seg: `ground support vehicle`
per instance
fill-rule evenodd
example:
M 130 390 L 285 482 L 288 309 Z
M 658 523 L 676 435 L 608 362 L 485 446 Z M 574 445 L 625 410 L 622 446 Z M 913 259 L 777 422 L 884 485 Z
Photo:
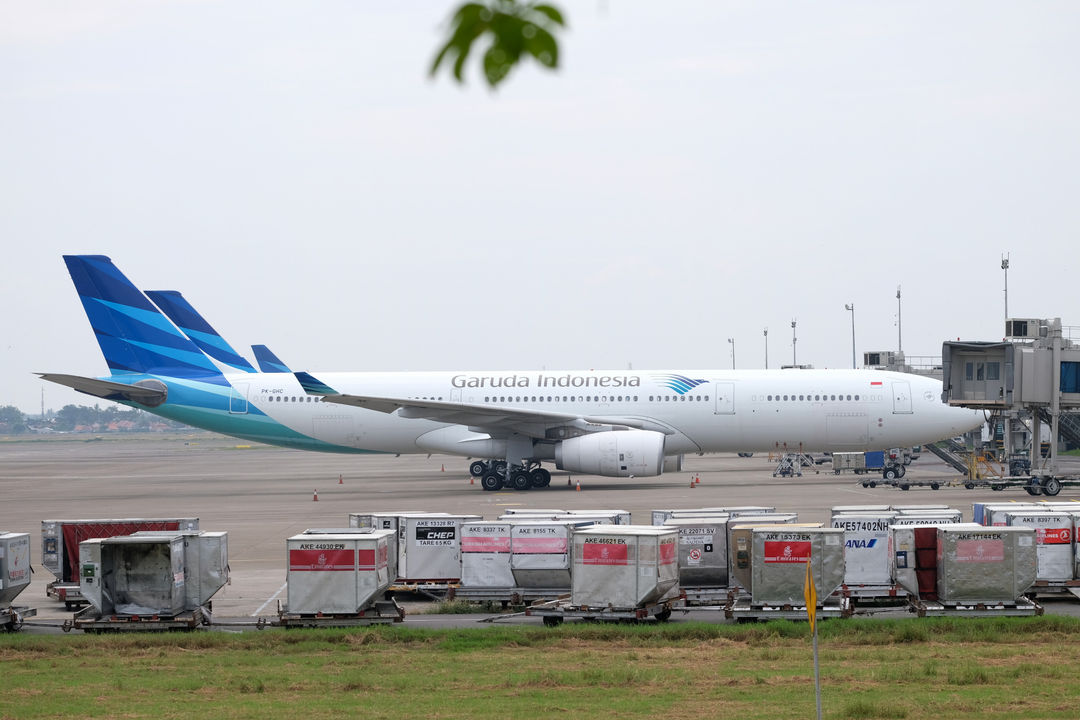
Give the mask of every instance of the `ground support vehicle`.
M 53 598 L 65 604 L 65 608 L 69 610 L 73 610 L 77 608 L 87 606 L 88 600 L 82 595 L 79 583 L 63 582 L 57 581 L 48 584 L 46 587 L 46 593 L 47 597 Z
M 902 479 L 882 480 L 881 485 L 895 487 L 901 490 L 906 491 L 913 487 L 928 487 L 932 490 L 938 490 L 942 485 L 949 484 L 948 481 L 941 478 L 929 478 L 915 481 L 904 478 Z M 874 487 L 875 483 L 862 482 L 864 487 Z
M 994 617 L 1017 616 L 1043 616 L 1043 607 L 1035 601 L 1024 597 L 1010 603 L 943 604 L 935 601 L 917 600 L 913 596 L 909 602 L 908 610 L 920 617 L 944 616 L 955 617 Z
M 744 592 L 733 592 L 729 594 L 728 600 L 723 607 L 725 619 L 733 619 L 737 622 L 753 622 L 774 619 L 807 620 L 807 607 L 796 605 L 753 605 L 750 596 Z M 847 618 L 852 616 L 854 610 L 851 598 L 843 595 L 833 595 L 826 599 L 824 603 L 817 607 L 816 617 L 820 619 L 831 618 Z
M 525 615 L 531 617 L 541 617 L 545 626 L 552 627 L 559 625 L 567 618 L 576 618 L 588 621 L 603 622 L 607 621 L 636 622 L 651 620 L 665 623 L 670 617 L 673 609 L 685 605 L 685 594 L 679 590 L 677 595 L 638 607 L 630 608 L 575 606 L 569 605 L 569 596 L 564 596 L 558 599 L 526 608 Z
M 90 633 L 158 631 L 173 630 L 193 630 L 200 626 L 209 624 L 210 616 L 200 608 L 171 615 L 145 615 L 119 614 L 99 615 L 93 607 L 87 607 L 75 614 L 71 620 L 63 622 L 62 629 L 67 632 L 74 628 Z
M 394 599 L 376 601 L 372 607 L 353 614 L 326 614 L 322 613 L 308 614 L 292 613 L 278 609 L 278 616 L 276 620 L 271 621 L 271 625 L 289 628 L 302 627 L 315 627 L 319 628 L 336 627 L 352 627 L 389 624 L 403 622 L 405 615 L 404 610 Z
M 20 629 L 25 619 L 37 615 L 37 610 L 32 608 L 20 606 L 8 606 L 6 607 L 0 607 L 0 630 L 4 630 L 13 632 Z
M 847 452 L 834 452 L 831 456 L 834 474 L 838 475 L 844 472 L 850 471 L 858 475 L 881 474 L 883 481 L 888 482 L 904 477 L 906 473 L 906 467 L 903 454 L 896 450 L 887 451 Z M 864 487 L 876 487 L 876 481 L 864 480 L 862 483 Z

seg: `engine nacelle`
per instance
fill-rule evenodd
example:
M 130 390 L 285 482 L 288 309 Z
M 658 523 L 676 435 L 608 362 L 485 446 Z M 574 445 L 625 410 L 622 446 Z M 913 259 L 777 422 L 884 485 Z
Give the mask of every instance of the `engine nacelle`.
M 610 477 L 653 476 L 662 474 L 665 462 L 664 450 L 665 436 L 658 432 L 641 430 L 598 432 L 561 441 L 555 448 L 556 468 L 570 471 Z

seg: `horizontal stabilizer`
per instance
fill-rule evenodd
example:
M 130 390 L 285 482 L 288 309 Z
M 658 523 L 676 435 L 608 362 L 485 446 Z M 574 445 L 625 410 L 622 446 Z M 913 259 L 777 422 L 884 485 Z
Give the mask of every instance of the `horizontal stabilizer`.
M 167 391 L 159 388 L 125 384 L 98 379 L 64 374 L 38 373 L 41 378 L 55 383 L 69 387 L 83 393 L 104 399 L 115 401 L 124 400 L 138 403 L 152 407 L 159 405 L 166 399 Z
M 325 384 L 306 372 L 297 372 L 293 374 L 299 382 L 306 393 L 313 395 L 336 395 L 337 391 Z

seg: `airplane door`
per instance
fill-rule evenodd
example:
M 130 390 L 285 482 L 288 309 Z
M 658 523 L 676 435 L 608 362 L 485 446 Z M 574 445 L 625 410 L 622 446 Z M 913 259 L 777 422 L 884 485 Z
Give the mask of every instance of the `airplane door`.
M 892 381 L 893 403 L 894 403 L 893 410 L 894 414 L 905 414 L 912 413 L 912 409 L 910 389 L 910 383 L 906 381 Z
M 722 415 L 735 414 L 734 382 L 714 382 L 715 396 L 715 409 L 714 414 Z
M 246 382 L 242 384 L 236 384 L 233 386 L 234 392 L 230 393 L 229 402 L 229 412 L 232 414 L 246 414 L 248 411 L 248 392 L 249 386 Z

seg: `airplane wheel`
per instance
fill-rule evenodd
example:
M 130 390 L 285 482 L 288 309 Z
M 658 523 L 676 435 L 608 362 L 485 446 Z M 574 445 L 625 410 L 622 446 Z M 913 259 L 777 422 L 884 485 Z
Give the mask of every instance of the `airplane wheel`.
M 510 474 L 510 482 L 514 490 L 522 491 L 530 489 L 532 485 L 530 473 L 524 470 L 519 469 Z
M 537 488 L 546 487 L 550 484 L 551 478 L 550 472 L 543 468 L 537 468 L 530 472 L 530 478 L 532 486 Z
M 486 491 L 499 491 L 503 486 L 503 482 L 501 477 L 493 472 L 490 472 L 483 476 L 481 480 L 482 488 Z
M 507 476 L 506 475 L 507 467 L 507 463 L 504 461 L 494 461 L 492 464 L 492 468 L 495 473 L 503 477 Z
M 1045 495 L 1050 496 L 1056 496 L 1060 491 L 1062 487 L 1060 480 L 1053 477 L 1047 477 L 1042 484 L 1042 490 Z
M 897 468 L 897 477 L 900 478 L 904 477 L 906 473 L 906 467 L 902 465 L 898 467 Z
M 482 478 L 485 474 L 487 470 L 487 463 L 478 460 L 471 463 L 469 467 L 470 474 L 474 477 L 478 477 Z

